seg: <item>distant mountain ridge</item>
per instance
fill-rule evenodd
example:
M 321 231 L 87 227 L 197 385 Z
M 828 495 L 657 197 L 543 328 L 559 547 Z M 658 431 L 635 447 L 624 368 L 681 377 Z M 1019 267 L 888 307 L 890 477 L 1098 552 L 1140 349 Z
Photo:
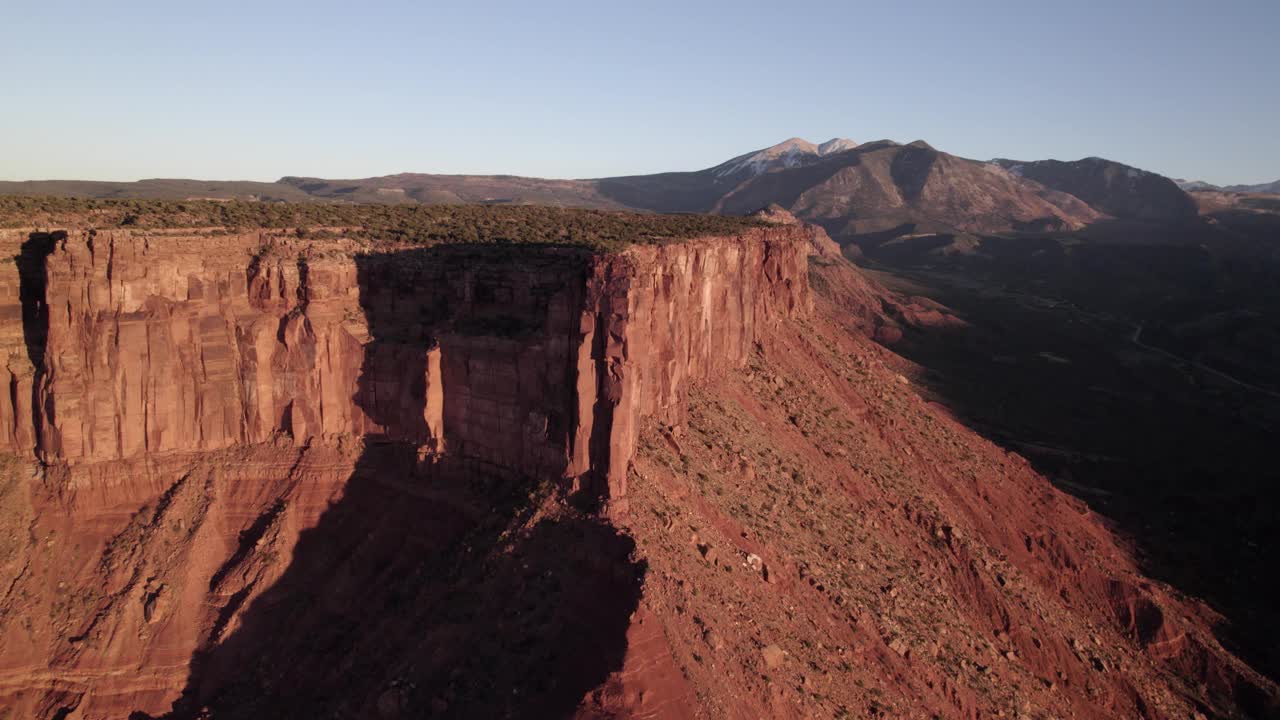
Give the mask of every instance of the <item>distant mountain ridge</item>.
M 1164 221 L 1195 217 L 1199 213 L 1195 203 L 1174 181 L 1157 174 L 1098 157 L 1091 157 L 1076 161 L 1041 160 L 1028 162 L 996 158 L 992 162 L 1019 176 L 1033 180 L 1053 189 L 1073 195 L 1101 212 L 1118 219 Z
M 535 204 L 596 209 L 626 209 L 626 206 L 602 197 L 596 192 L 590 181 L 531 178 L 507 175 L 439 175 L 412 173 L 370 178 L 341 180 L 287 176 L 277 182 L 317 200 L 333 202 L 449 204 Z
M 904 232 L 994 232 L 1014 230 L 1075 228 L 1099 219 L 1100 214 L 1076 198 L 1014 176 L 998 167 L 940 152 L 921 140 L 905 145 L 886 140 L 858 144 L 838 138 L 818 146 L 796 137 L 773 147 L 739 156 L 719 165 L 699 171 L 607 178 L 592 181 L 601 197 L 631 208 L 663 212 L 708 212 L 741 215 L 775 203 L 812 222 L 819 223 L 837 237 L 899 229 Z
M 229 199 L 304 202 L 462 204 L 534 204 L 614 210 L 747 214 L 774 203 L 803 219 L 823 225 L 837 239 L 872 233 L 893 236 L 936 233 L 985 233 L 1074 230 L 1106 218 L 1139 221 L 1163 221 L 1194 217 L 1197 205 L 1172 179 L 1098 157 L 1071 162 L 995 160 L 988 163 L 947 154 L 920 140 L 903 145 L 888 139 L 863 143 L 840 137 L 818 144 L 796 137 L 701 170 L 590 179 L 550 179 L 504 175 L 446 175 L 410 173 L 359 179 L 333 179 L 287 176 L 274 183 L 179 180 L 147 180 L 131 183 L 64 181 L 0 182 L 0 194 L 51 195 L 88 198 Z
M 318 199 L 283 182 L 229 181 L 213 181 L 182 179 L 146 179 L 132 182 L 65 180 L 0 181 L 0 195 L 47 196 L 92 199 L 149 199 L 172 200 L 203 199 L 227 200 L 234 199 L 275 202 L 310 202 Z
M 1200 180 L 1188 180 L 1180 178 L 1174 178 L 1173 181 L 1178 187 L 1188 192 L 1203 190 L 1217 191 L 1223 188 Z
M 1235 185 L 1227 186 L 1222 189 L 1232 192 L 1261 193 L 1274 194 L 1280 194 L 1280 179 L 1272 182 L 1250 185 Z
M 1240 184 L 1224 186 L 1220 186 L 1197 180 L 1174 179 L 1174 182 L 1185 191 L 1216 191 L 1245 193 L 1280 194 L 1280 179 L 1269 183 L 1251 184 Z
M 940 152 L 921 140 L 904 145 L 889 141 L 876 141 L 796 167 L 780 169 L 748 180 L 724 196 L 711 209 L 716 212 L 739 215 L 768 202 L 777 202 L 803 219 L 824 225 L 834 236 L 846 236 L 899 229 L 903 232 L 992 232 L 1026 229 L 1031 227 L 1074 228 L 1098 219 L 1098 214 L 1079 200 L 1012 175 L 992 165 Z

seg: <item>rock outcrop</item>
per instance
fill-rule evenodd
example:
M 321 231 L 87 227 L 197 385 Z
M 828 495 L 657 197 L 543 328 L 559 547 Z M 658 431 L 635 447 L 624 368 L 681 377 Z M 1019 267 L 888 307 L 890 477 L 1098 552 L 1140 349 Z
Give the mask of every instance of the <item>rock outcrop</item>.
M 301 446 L 315 437 L 357 435 L 404 441 L 516 472 L 579 478 L 594 472 L 620 488 L 641 416 L 678 417 L 681 396 L 690 381 L 744 361 L 764 326 L 808 311 L 807 231 L 778 227 L 735 238 L 709 238 L 600 256 L 582 249 L 454 246 L 366 252 L 343 240 L 305 243 L 266 233 L 227 236 L 139 235 L 127 232 L 10 234 L 6 239 L 20 261 L 8 269 L 6 321 L 0 332 L 7 348 L 10 391 L 0 403 L 6 449 L 19 456 L 32 452 L 45 464 L 85 464 L 179 451 L 209 451 L 265 441 L 283 432 Z
M 510 631 L 588 635 L 602 631 L 576 625 L 615 606 L 622 644 L 635 581 L 602 548 L 628 544 L 605 524 L 570 514 L 553 521 L 523 511 L 542 483 L 551 483 L 583 507 L 624 515 L 627 472 L 643 419 L 679 424 L 690 384 L 743 364 L 770 326 L 810 312 L 807 229 L 761 227 L 742 234 L 600 253 L 577 247 L 445 245 L 370 249 L 346 238 L 303 241 L 288 232 L 2 232 L 0 240 L 16 260 L 0 269 L 0 333 L 10 388 L 0 403 L 5 478 L 0 490 L 6 556 L 0 568 L 0 703 L 27 717 L 124 717 L 133 712 L 195 714 L 238 682 L 263 626 L 277 626 L 271 608 L 291 607 L 289 623 L 329 628 L 335 621 L 323 607 L 308 614 L 285 592 L 331 584 L 307 568 L 337 566 L 396 597 L 409 591 L 384 573 L 404 562 L 428 563 L 438 582 L 421 584 L 420 606 L 452 613 L 447 594 L 468 586 L 499 604 L 519 593 L 523 575 L 562 572 L 574 594 L 544 596 L 577 620 Z M 481 557 L 526 556 L 523 568 L 475 576 L 454 565 L 463 539 Z M 374 537 L 388 537 L 384 561 L 337 560 Z M 486 641 L 457 639 L 457 622 L 443 625 L 434 657 Z M 609 667 L 610 640 L 578 650 L 572 662 Z M 562 683 L 541 702 L 570 708 L 589 687 Z M 382 689 L 348 687 L 352 708 L 370 697 L 393 704 Z M 430 619 L 407 613 L 397 619 L 430 636 Z M 580 533 L 598 539 L 576 556 L 565 543 Z M 388 640 L 375 662 L 402 662 Z M 505 676 L 529 683 L 536 673 L 520 665 Z M 571 648 L 574 641 L 557 634 L 543 643 Z M 543 672 L 591 676 L 542 663 Z M 405 541 L 420 551 L 396 561 Z M 474 632 L 488 633 L 492 620 L 476 621 Z M 331 598 L 324 607 L 347 607 L 344 596 Z

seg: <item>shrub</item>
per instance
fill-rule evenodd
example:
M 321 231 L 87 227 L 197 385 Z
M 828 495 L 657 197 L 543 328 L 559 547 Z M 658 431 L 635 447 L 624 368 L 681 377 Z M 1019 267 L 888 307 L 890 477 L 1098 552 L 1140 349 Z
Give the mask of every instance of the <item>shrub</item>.
M 587 246 L 596 249 L 614 249 L 627 244 L 657 244 L 700 236 L 735 234 L 764 224 L 749 218 L 686 214 L 659 214 L 573 209 L 528 205 L 404 205 L 293 203 L 241 201 L 201 201 L 117 200 L 11 196 L 0 198 L 0 226 L 81 229 L 127 226 L 138 228 L 201 228 L 233 230 L 260 228 L 294 229 L 299 237 L 316 236 L 325 228 L 342 228 L 347 235 L 372 241 L 427 244 L 458 243 L 488 244 L 505 243 Z

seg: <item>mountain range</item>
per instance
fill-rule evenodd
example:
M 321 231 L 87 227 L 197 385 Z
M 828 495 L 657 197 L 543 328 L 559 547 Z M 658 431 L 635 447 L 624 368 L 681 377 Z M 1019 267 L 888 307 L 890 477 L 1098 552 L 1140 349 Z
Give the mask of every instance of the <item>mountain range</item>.
M 1157 174 L 1097 157 L 1092 157 L 1073 162 L 1047 160 L 1027 162 L 997 158 L 992 162 L 1023 178 L 1029 179 L 1070 194 L 1088 203 L 1098 211 L 1119 219 L 1148 220 L 1166 220 L 1193 217 L 1198 213 L 1195 202 L 1171 180 Z
M 0 717 L 82 720 L 239 717 L 516 718 L 921 717 L 1280 718 L 1280 589 L 1274 442 L 1280 423 L 1280 196 L 1185 190 L 1166 177 L 1096 157 L 1073 162 L 966 159 L 917 142 L 792 139 L 697 171 L 580 180 L 415 174 L 349 180 L 291 177 L 272 182 L 0 183 L 0 211 L 0 339 L 11 390 L 0 399 L 0 657 Z
M 132 182 L 59 181 L 0 182 L 0 194 L 69 196 L 81 198 L 226 199 L 302 202 L 457 204 L 534 204 L 614 210 L 747 214 L 774 203 L 804 219 L 821 225 L 839 241 L 871 233 L 891 237 L 932 233 L 988 233 L 1075 230 L 1104 219 L 1132 222 L 1168 222 L 1195 217 L 1198 206 L 1186 190 L 1202 187 L 1094 156 L 1076 161 L 973 160 L 942 152 L 920 140 L 905 144 L 884 140 L 861 143 L 838 137 L 819 144 L 793 137 L 777 145 L 743 154 L 702 170 L 588 179 L 550 179 L 504 175 L 452 175 L 409 173 L 358 179 L 330 179 L 288 176 L 272 183 L 237 181 L 221 182 L 178 179 L 155 179 Z M 1275 191 L 1276 184 L 1250 187 L 1249 192 Z

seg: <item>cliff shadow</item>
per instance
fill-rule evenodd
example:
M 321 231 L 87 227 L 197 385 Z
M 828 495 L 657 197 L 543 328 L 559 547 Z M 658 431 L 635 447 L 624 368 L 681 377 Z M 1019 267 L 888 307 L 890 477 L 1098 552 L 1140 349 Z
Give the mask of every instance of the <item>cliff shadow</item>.
M 65 237 L 65 233 L 38 233 L 31 233 L 21 246 L 20 253 L 15 259 L 19 275 L 19 296 L 22 308 L 23 333 L 28 357 L 36 369 L 42 368 L 49 330 L 49 314 L 46 296 L 47 280 L 46 260 L 53 251 L 59 238 Z
M 570 716 L 584 696 L 622 666 L 630 617 L 638 604 L 645 565 L 632 559 L 634 542 L 600 518 L 578 512 L 557 500 L 557 481 L 446 452 L 437 456 L 411 437 L 427 427 L 402 422 L 425 411 L 414 380 L 427 374 L 426 357 L 437 341 L 430 330 L 450 299 L 408 289 L 421 280 L 410 269 L 443 258 L 439 252 L 415 252 L 408 256 L 367 258 L 359 263 L 360 303 L 371 331 L 355 401 L 389 431 L 371 434 L 339 498 L 300 536 L 282 576 L 243 608 L 234 629 L 223 640 L 208 642 L 192 656 L 189 683 L 167 718 L 394 718 L 427 717 L 556 718 Z M 228 564 L 252 563 L 261 531 L 251 525 Z M 233 597 L 224 611 L 222 623 L 237 611 Z M 409 297 L 428 298 L 424 307 L 405 302 Z
M 1112 262 L 1105 276 L 1088 266 L 1069 276 L 1032 248 L 1011 248 L 1006 259 L 932 268 L 889 263 L 888 273 L 908 282 L 906 293 L 927 294 L 958 312 L 970 325 L 964 328 L 911 331 L 891 349 L 926 369 L 927 389 L 976 432 L 1025 457 L 1062 491 L 1075 495 L 1104 516 L 1135 546 L 1143 572 L 1208 602 L 1228 620 L 1216 630 L 1223 644 L 1271 678 L 1280 677 L 1280 622 L 1272 606 L 1280 588 L 1280 528 L 1274 521 L 1280 506 L 1280 476 L 1274 464 L 1274 437 L 1280 426 L 1280 401 L 1263 392 L 1232 383 L 1156 347 L 1131 296 L 1151 287 L 1154 265 L 1132 248 L 1106 255 Z M 1132 315 L 1094 311 L 1066 292 L 1112 299 L 1112 306 L 1132 309 Z M 1190 286 L 1168 268 L 1159 287 Z M 1098 278 L 1117 278 L 1110 290 Z M 1080 276 L 1094 279 L 1094 285 L 1082 286 Z M 1126 267 L 1116 257 L 1134 256 Z M 1138 285 L 1134 277 L 1147 278 L 1149 285 Z
M 45 357 L 49 331 L 49 311 L 47 299 L 47 275 L 46 260 L 53 251 L 59 239 L 65 238 L 66 232 L 53 233 L 34 232 L 22 243 L 19 254 L 14 258 L 18 271 L 24 345 L 34 373 L 30 400 L 32 429 L 38 434 L 43 424 L 43 412 L 39 400 L 39 390 L 45 374 Z M 16 385 L 10 388 L 12 406 L 16 408 L 21 406 Z

